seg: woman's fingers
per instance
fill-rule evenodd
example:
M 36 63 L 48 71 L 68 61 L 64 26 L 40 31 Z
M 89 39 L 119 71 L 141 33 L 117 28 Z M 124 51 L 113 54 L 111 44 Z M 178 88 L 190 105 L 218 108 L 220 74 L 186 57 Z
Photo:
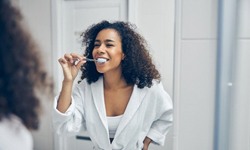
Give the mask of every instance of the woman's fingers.
M 85 62 L 85 57 L 81 55 L 74 53 L 70 53 L 72 54 L 66 54 L 61 58 L 58 59 L 58 60 L 60 64 L 64 64 L 68 63 L 76 66 L 84 64 L 86 61 Z
M 82 64 L 85 62 L 82 60 L 85 60 L 85 57 L 81 55 L 74 53 L 72 53 L 70 54 L 73 60 L 73 64 L 77 66 L 80 62 Z M 82 63 L 82 61 L 83 61 L 83 62 Z
M 58 59 L 59 62 L 63 70 L 64 78 L 64 80 L 68 80 L 69 81 L 74 80 L 78 73 L 78 72 L 83 64 L 86 63 L 86 58 L 83 56 L 78 54 L 72 53 L 70 54 L 66 54 L 62 57 Z
M 78 54 L 72 53 L 70 54 L 66 54 L 62 57 L 58 59 L 58 60 L 61 65 L 63 69 L 65 74 L 69 74 L 69 73 L 74 77 L 80 69 L 83 64 L 86 63 L 86 60 L 84 56 Z
M 82 59 L 80 60 L 76 63 L 75 64 L 78 70 L 79 69 L 80 69 L 83 64 L 86 63 L 86 60 Z
M 70 54 L 65 54 L 64 57 L 66 60 L 72 64 L 74 63 L 74 57 Z
M 71 53 L 70 55 L 73 59 L 77 59 L 81 60 L 85 58 L 81 55 L 75 53 Z
M 67 60 L 63 58 L 59 58 L 58 61 L 60 64 L 66 64 L 67 62 Z

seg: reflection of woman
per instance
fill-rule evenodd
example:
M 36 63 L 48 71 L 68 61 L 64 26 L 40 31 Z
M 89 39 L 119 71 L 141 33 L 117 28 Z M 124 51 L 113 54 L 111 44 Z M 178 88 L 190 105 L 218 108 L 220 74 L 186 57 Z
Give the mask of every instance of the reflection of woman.
M 172 123 L 172 102 L 170 97 L 164 90 L 160 80 L 160 75 L 153 64 L 146 47 L 144 39 L 137 33 L 133 30 L 133 26 L 127 23 L 121 22 L 110 23 L 106 21 L 101 22 L 101 23 L 94 25 L 87 30 L 83 36 L 83 42 L 86 44 L 85 57 L 77 54 L 65 54 L 59 61 L 63 69 L 64 77 L 60 94 L 55 101 L 54 124 L 58 133 L 63 134 L 67 132 L 78 132 L 83 127 L 87 130 L 94 145 L 94 149 L 102 149 L 107 150 L 116 149 L 129 150 L 142 149 L 147 150 L 148 146 L 151 141 L 158 144 L 163 145 L 165 140 L 165 136 L 168 131 Z M 75 86 L 72 94 L 72 90 L 73 82 L 80 68 L 82 71 L 81 82 Z M 91 59 L 97 59 L 101 58 L 107 62 L 91 62 L 86 60 L 86 56 Z
M 40 57 L 28 33 L 22 28 L 21 24 L 22 18 L 20 12 L 12 6 L 9 0 L 1 0 L 0 3 L 0 65 L 1 63 L 0 72 L 0 150 L 33 150 L 33 143 L 31 134 L 28 130 L 33 129 L 37 129 L 39 124 L 38 115 L 39 107 L 39 101 L 36 95 L 37 91 L 36 88 L 44 88 L 50 85 L 46 78 L 46 73 L 43 69 L 40 61 Z

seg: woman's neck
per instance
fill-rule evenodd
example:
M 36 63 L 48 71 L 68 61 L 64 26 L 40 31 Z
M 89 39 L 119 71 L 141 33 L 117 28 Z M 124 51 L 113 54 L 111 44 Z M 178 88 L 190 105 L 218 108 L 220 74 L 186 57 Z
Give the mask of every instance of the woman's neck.
M 107 89 L 117 89 L 127 87 L 128 85 L 125 80 L 123 76 L 120 74 L 104 74 L 104 88 Z

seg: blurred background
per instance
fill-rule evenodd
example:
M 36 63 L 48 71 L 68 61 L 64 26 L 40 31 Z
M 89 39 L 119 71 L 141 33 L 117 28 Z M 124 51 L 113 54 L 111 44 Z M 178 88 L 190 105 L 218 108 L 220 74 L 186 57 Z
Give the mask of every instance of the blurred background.
M 162 79 L 165 89 L 172 97 L 174 104 L 174 124 L 166 140 L 165 147 L 159 147 L 151 144 L 150 150 L 250 150 L 250 43 L 250 0 L 11 0 L 20 8 L 25 19 L 25 23 L 43 52 L 46 66 L 55 82 L 55 94 L 59 93 L 62 79 L 62 73 L 57 59 L 65 53 L 72 52 L 83 53 L 80 41 L 79 34 L 92 24 L 104 20 L 118 20 L 129 21 L 137 25 L 139 31 L 148 42 L 154 60 L 162 75 Z M 80 133 L 75 137 L 68 138 L 55 136 L 51 122 L 51 112 L 53 100 L 43 99 L 43 111 L 40 129 L 32 133 L 34 138 L 35 150 L 69 150 L 92 149 L 91 141 L 86 140 L 87 133 Z

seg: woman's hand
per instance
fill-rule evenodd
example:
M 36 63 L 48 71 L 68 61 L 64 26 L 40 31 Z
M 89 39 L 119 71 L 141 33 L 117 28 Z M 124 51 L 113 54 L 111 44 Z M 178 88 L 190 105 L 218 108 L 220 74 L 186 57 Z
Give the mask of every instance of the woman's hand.
M 143 150 L 148 150 L 149 145 L 152 141 L 150 138 L 146 137 L 143 142 L 144 143 Z
M 63 70 L 64 77 L 64 81 L 69 82 L 67 81 L 73 82 L 76 77 L 78 73 L 78 72 L 83 64 L 86 63 L 85 57 L 82 56 L 78 54 L 72 53 L 70 54 L 66 54 L 62 57 L 58 59 L 59 62 Z
M 60 112 L 65 113 L 71 104 L 71 97 L 73 82 L 76 77 L 78 73 L 78 72 L 83 64 L 86 63 L 86 58 L 82 56 L 77 54 L 72 53 L 70 54 L 65 54 L 63 58 L 58 59 L 59 62 L 62 67 L 64 76 L 64 79 L 62 84 L 62 88 L 58 99 L 57 108 Z

